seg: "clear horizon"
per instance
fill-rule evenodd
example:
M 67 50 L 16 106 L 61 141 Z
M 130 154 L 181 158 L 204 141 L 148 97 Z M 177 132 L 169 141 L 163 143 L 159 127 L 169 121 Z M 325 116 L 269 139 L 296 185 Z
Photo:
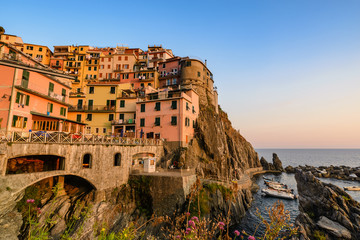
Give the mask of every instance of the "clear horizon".
M 360 149 L 360 13 L 360 1 L 352 0 L 345 1 L 327 0 L 312 1 L 308 0 L 280 1 L 245 0 L 220 2 L 216 1 L 185 1 L 179 2 L 159 1 L 155 3 L 146 1 L 126 2 L 110 1 L 102 4 L 92 1 L 62 2 L 61 7 L 57 2 L 39 1 L 35 3 L 24 1 L 18 2 L 15 15 L 13 11 L 3 11 L 0 17 L 0 26 L 4 27 L 7 34 L 12 34 L 22 37 L 24 42 L 48 46 L 52 50 L 54 45 L 76 45 L 107 46 L 126 45 L 145 49 L 148 45 L 161 44 L 166 48 L 172 49 L 175 55 L 197 57 L 203 60 L 207 59 L 208 66 L 214 75 L 215 85 L 218 89 L 221 108 L 227 113 L 234 127 L 257 149 L 322 149 Z M 2 2 L 3 9 L 14 9 L 13 2 Z

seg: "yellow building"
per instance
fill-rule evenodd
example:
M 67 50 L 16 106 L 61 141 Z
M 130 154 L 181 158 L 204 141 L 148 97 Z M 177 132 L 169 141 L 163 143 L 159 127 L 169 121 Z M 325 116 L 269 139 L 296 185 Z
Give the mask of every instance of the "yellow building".
M 23 44 L 23 42 L 22 38 L 15 35 L 5 34 L 0 34 L 0 41 L 11 44 L 15 46 L 22 46 Z M 21 50 L 20 48 L 19 50 Z
M 43 64 L 49 66 L 50 64 L 50 60 L 51 58 L 53 53 L 52 52 L 47 46 L 37 45 L 36 44 L 24 43 L 20 50 L 29 55 L 33 58 L 37 60 Z M 21 47 L 17 47 L 18 49 Z

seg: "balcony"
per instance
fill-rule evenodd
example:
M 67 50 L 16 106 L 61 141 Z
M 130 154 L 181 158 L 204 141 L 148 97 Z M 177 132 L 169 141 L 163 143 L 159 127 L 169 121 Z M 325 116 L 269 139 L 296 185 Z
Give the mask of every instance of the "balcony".
M 111 123 L 111 125 L 135 125 L 135 119 L 116 119 L 118 120 L 113 120 Z
M 1 59 L 4 60 L 20 61 L 21 59 L 20 55 L 12 54 L 3 53 L 1 56 Z
M 117 68 L 112 71 L 116 72 L 123 72 L 125 70 L 118 68 Z
M 77 112 L 81 111 L 86 112 L 115 112 L 116 107 L 115 106 L 97 105 L 71 105 L 73 106 L 69 106 L 69 112 Z
M 51 67 L 54 68 L 61 68 L 62 66 L 58 64 L 52 64 Z

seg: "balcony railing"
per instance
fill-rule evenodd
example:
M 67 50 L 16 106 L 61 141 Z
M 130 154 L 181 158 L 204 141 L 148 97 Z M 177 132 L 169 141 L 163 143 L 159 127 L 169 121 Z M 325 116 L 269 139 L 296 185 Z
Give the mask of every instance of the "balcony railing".
M 68 110 L 72 112 L 77 111 L 97 112 L 114 112 L 116 108 L 115 106 L 97 105 L 72 105 L 74 106 L 70 106 Z
M 163 141 L 159 139 L 142 139 L 127 137 L 103 136 L 88 134 L 79 134 L 77 133 L 71 134 L 64 132 L 49 132 L 39 131 L 37 132 L 0 132 L 0 142 L 16 143 L 21 144 L 30 143 L 41 144 L 46 143 L 69 144 L 86 144 L 90 145 L 94 144 L 105 145 L 162 145 Z
M 114 120 L 110 123 L 113 125 L 120 125 L 131 124 L 135 124 L 135 119 L 116 119 L 118 120 Z
M 58 64 L 52 64 L 51 67 L 54 68 L 60 68 L 62 66 Z

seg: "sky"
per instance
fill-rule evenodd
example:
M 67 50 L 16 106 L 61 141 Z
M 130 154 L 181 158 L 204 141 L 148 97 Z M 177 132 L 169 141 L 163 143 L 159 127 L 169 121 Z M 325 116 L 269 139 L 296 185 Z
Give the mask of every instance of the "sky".
M 212 71 L 219 94 L 219 103 L 222 109 L 227 112 L 234 127 L 256 148 L 360 148 L 360 0 L 260 0 L 214 1 L 210 0 L 176 1 L 139 1 L 5 1 L 1 3 L 0 26 L 4 26 L 6 33 L 21 36 L 24 42 L 50 46 L 63 45 L 88 45 L 101 47 L 121 45 L 146 49 L 148 45 L 160 44 L 164 47 L 172 49 L 175 55 L 184 57 L 188 56 L 207 60 L 208 67 Z

